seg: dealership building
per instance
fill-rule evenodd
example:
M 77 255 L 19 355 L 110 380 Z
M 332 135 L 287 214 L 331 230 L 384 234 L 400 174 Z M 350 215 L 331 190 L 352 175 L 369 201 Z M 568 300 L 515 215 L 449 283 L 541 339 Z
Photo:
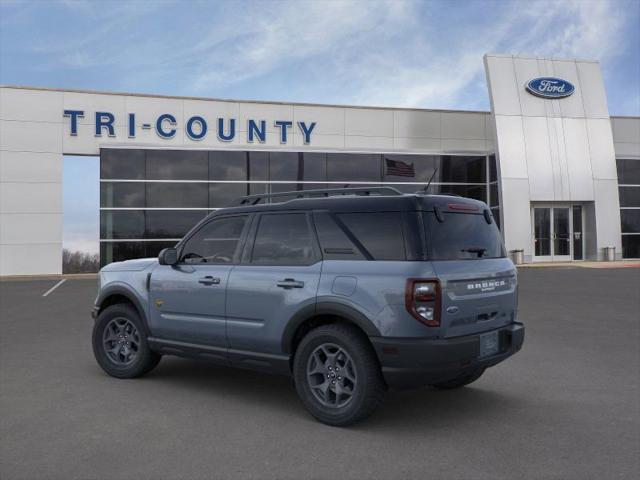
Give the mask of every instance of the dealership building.
M 502 231 L 508 252 L 522 251 L 524 262 L 604 260 L 613 248 L 617 258 L 640 258 L 640 117 L 611 117 L 609 113 L 601 69 L 598 61 L 487 54 L 484 59 L 491 111 L 460 111 L 243 101 L 4 86 L 0 87 L 0 275 L 62 273 L 62 168 L 64 155 L 100 156 L 100 210 L 100 263 L 156 255 L 163 248 L 175 244 L 188 229 L 210 212 L 243 195 L 312 189 L 389 185 L 409 194 L 423 189 L 431 178 L 428 193 L 456 194 L 486 201 Z

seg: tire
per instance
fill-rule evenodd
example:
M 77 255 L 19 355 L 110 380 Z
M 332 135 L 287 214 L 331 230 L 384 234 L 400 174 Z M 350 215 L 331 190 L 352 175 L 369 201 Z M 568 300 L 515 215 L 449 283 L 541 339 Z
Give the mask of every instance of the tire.
M 92 337 L 92 343 L 94 355 L 101 368 L 108 374 L 114 377 L 123 379 L 139 377 L 151 371 L 160 361 L 161 356 L 150 349 L 147 342 L 146 330 L 135 308 L 127 304 L 114 304 L 104 309 L 99 315 L 94 325 Z
M 484 372 L 484 369 L 478 369 L 466 375 L 447 381 L 438 383 L 430 385 L 438 389 L 447 390 L 456 389 L 465 386 L 474 382 L 480 378 Z
M 330 324 L 313 329 L 303 338 L 297 349 L 294 360 L 294 378 L 297 392 L 303 404 L 310 413 L 321 422 L 333 426 L 347 426 L 363 420 L 371 415 L 381 403 L 385 392 L 385 387 L 376 355 L 364 334 L 355 327 L 341 324 Z

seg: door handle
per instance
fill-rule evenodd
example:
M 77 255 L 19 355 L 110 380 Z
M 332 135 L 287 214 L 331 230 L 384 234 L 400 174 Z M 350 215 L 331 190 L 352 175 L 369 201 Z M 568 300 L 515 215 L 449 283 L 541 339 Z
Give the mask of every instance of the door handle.
M 205 285 L 215 285 L 220 284 L 220 278 L 216 277 L 208 276 L 206 276 L 198 280 L 198 283 Z
M 289 278 L 285 278 L 287 279 L 282 280 L 277 283 L 277 286 L 283 288 L 287 289 L 294 288 L 303 288 L 304 286 L 304 282 Z

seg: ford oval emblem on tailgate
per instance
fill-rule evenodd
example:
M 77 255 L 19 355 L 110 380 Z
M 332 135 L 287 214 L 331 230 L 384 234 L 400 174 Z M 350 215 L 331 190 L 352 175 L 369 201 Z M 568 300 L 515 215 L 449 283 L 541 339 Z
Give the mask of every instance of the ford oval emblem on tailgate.
M 450 314 L 456 314 L 459 310 L 460 309 L 456 306 L 450 306 L 445 310 Z

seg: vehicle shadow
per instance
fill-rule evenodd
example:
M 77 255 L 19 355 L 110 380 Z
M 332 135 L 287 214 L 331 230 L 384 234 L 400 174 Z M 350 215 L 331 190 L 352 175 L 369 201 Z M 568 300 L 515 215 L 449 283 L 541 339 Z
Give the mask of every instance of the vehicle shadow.
M 487 382 L 480 379 L 476 384 L 455 390 L 443 391 L 427 387 L 413 390 L 387 392 L 382 405 L 370 419 L 351 428 L 369 431 L 401 428 L 405 431 L 443 428 L 480 418 L 484 421 L 501 417 L 506 410 L 524 407 L 526 400 L 508 392 L 491 390 Z M 300 403 L 292 380 L 287 377 L 228 367 L 200 361 L 171 357 L 163 359 L 159 366 L 142 380 L 167 384 L 186 392 L 194 392 L 212 394 L 246 407 L 249 414 L 252 408 L 273 409 L 296 417 L 303 421 L 315 422 Z

